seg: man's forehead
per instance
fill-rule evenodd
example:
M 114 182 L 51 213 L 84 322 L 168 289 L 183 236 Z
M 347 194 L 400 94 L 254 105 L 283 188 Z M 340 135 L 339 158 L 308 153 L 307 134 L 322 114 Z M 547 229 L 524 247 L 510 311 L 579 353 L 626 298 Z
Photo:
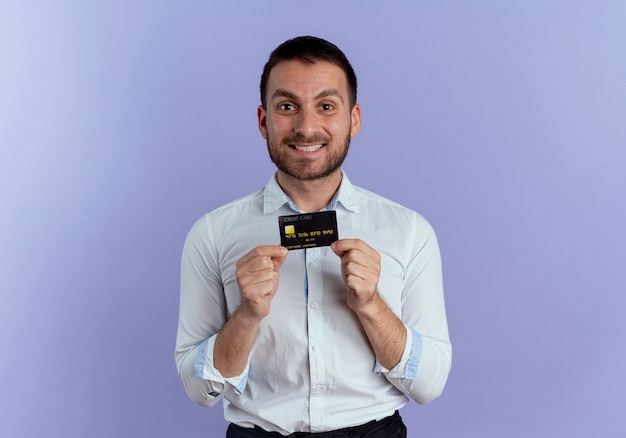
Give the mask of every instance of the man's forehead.
M 295 87 L 303 85 L 307 85 L 312 87 L 317 86 L 324 88 L 333 88 L 347 93 L 347 78 L 345 72 L 338 66 L 332 63 L 324 61 L 319 61 L 312 63 L 307 63 L 297 60 L 291 60 L 287 61 L 283 61 L 275 65 L 270 72 L 268 79 L 268 91 L 279 88 L 288 90 L 290 86 Z

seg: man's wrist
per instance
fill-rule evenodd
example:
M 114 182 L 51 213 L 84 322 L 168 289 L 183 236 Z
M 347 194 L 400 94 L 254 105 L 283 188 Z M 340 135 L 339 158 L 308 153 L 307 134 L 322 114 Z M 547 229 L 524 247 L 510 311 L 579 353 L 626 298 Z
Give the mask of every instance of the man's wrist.
M 257 316 L 251 315 L 243 309 L 240 305 L 231 316 L 232 323 L 236 324 L 239 328 L 247 330 L 254 330 L 258 329 L 263 318 Z
M 387 304 L 377 290 L 376 290 L 371 299 L 365 303 L 359 306 L 355 311 L 358 317 L 364 319 L 374 320 L 380 317 L 388 308 Z

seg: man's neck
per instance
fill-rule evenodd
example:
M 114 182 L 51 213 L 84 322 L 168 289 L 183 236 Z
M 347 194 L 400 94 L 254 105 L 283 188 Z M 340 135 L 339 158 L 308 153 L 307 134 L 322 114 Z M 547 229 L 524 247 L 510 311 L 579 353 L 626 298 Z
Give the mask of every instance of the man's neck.
M 299 180 L 289 176 L 279 170 L 277 173 L 277 181 L 282 189 L 302 212 L 308 213 L 320 211 L 328 206 L 339 187 L 342 179 L 342 173 L 340 169 L 327 177 L 314 180 Z

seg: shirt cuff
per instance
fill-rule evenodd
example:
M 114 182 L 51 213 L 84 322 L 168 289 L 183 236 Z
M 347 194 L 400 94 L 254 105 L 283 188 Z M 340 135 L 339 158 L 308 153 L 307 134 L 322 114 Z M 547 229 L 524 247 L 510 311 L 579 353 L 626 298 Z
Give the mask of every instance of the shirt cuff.
M 398 364 L 390 370 L 382 366 L 377 360 L 374 368 L 374 372 L 379 375 L 384 375 L 390 378 L 415 379 L 417 374 L 417 369 L 421 358 L 422 350 L 422 336 L 416 331 L 407 327 L 406 326 L 407 335 L 404 350 L 401 358 Z
M 224 392 L 226 387 L 233 387 L 238 394 L 243 393 L 247 383 L 249 368 L 249 362 L 246 366 L 243 372 L 237 376 L 227 378 L 223 377 L 219 371 L 215 367 L 213 362 L 215 341 L 217 334 L 200 344 L 195 361 L 195 373 L 197 377 L 207 381 L 210 387 L 209 397 L 218 397 Z

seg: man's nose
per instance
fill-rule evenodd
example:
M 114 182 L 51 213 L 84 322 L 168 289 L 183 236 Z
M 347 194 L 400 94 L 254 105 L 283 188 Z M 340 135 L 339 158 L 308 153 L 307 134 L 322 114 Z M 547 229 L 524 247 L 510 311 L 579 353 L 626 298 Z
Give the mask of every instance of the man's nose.
M 298 114 L 295 125 L 295 131 L 305 136 L 311 135 L 317 131 L 317 118 L 314 112 L 310 110 L 302 109 Z

